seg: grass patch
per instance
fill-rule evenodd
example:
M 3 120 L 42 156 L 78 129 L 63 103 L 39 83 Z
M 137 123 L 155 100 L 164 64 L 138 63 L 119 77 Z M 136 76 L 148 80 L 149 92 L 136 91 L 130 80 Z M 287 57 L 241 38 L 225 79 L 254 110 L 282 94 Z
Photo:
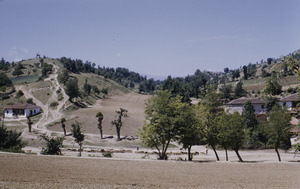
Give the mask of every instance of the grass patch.
M 28 76 L 24 76 L 13 78 L 11 78 L 11 79 L 13 83 L 13 84 L 17 84 L 30 83 L 38 81 L 39 77 L 40 76 L 34 75 L 30 75 Z

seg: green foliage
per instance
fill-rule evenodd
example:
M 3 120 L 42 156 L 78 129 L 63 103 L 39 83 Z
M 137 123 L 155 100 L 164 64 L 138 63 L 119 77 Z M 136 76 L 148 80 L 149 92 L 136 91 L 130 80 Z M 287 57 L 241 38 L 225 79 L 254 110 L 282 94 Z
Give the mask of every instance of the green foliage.
M 108 93 L 108 89 L 106 88 L 104 88 L 100 91 L 103 93 L 107 95 Z
M 87 83 L 88 81 L 88 79 L 85 79 L 84 90 L 84 92 L 88 94 L 89 95 L 90 95 L 92 87 L 91 85 Z
M 252 101 L 247 101 L 244 103 L 242 115 L 243 119 L 243 123 L 244 123 L 246 128 L 249 129 L 250 129 L 250 134 L 252 137 L 253 132 L 255 132 L 257 130 L 258 122 L 255 115 L 255 110 L 251 102 Z
M 18 90 L 17 95 L 16 93 L 16 98 L 19 98 L 25 94 L 21 91 L 23 90 Z
M 1 72 L 0 75 L 0 87 L 7 86 L 11 86 L 12 82 L 5 73 Z
M 52 72 L 53 66 L 53 65 L 45 63 L 42 63 L 42 77 L 47 77 L 48 72 Z
M 66 84 L 66 92 L 65 90 L 66 94 L 71 98 L 68 100 L 72 101 L 72 99 L 78 97 L 80 95 L 79 90 L 78 84 L 78 80 L 75 76 L 75 78 L 71 79 L 70 78 Z
M 55 107 L 59 105 L 60 104 L 56 101 L 50 103 L 50 107 Z
M 290 125 L 289 123 L 290 119 L 290 115 L 286 113 L 284 109 L 282 109 L 280 105 L 275 105 L 270 112 L 269 115 L 268 127 L 269 131 L 269 139 L 268 143 L 270 144 L 274 147 L 278 157 L 278 160 L 281 161 L 280 155 L 278 151 L 278 148 L 282 148 L 287 149 L 291 147 L 290 138 L 291 134 L 289 130 L 290 130 Z
M 69 78 L 69 73 L 67 69 L 61 69 L 61 70 L 58 75 L 58 78 L 57 78 L 59 82 L 65 85 L 67 82 Z
M 269 112 L 271 111 L 274 106 L 279 105 L 279 99 L 275 97 L 270 96 L 266 98 L 266 111 Z
M 231 93 L 233 92 L 233 88 L 232 85 L 228 85 L 224 84 L 220 89 L 220 90 L 223 94 L 223 98 L 231 99 Z
M 33 104 L 33 100 L 34 99 L 30 98 L 26 100 L 27 103 L 32 104 Z
M 106 152 L 102 152 L 103 157 L 111 158 L 113 153 L 109 151 L 104 151 Z
M 246 92 L 243 88 L 243 83 L 240 81 L 239 81 L 236 86 L 234 90 L 235 98 L 238 98 L 246 95 Z
M 121 110 L 117 110 L 116 113 L 118 115 L 114 116 L 116 117 L 116 120 L 114 120 L 110 123 L 116 127 L 117 136 L 117 140 L 121 140 L 120 133 L 121 128 L 123 125 L 123 123 L 122 118 L 124 117 L 128 117 L 127 113 L 128 111 L 128 110 L 121 108 L 119 109 Z
M 21 148 L 25 147 L 25 143 L 21 140 L 20 135 L 21 137 L 22 132 L 18 132 L 14 130 L 8 130 L 3 123 L 0 127 L 0 149 L 1 151 L 18 152 L 23 152 Z
M 273 71 L 270 78 L 268 78 L 266 82 L 266 86 L 264 90 L 264 91 L 266 94 L 277 95 L 281 94 L 282 90 L 282 86 L 278 83 L 278 74 L 274 71 Z
M 103 112 L 98 112 L 96 115 L 96 116 L 98 119 L 98 128 L 100 132 L 100 136 L 102 140 L 103 138 L 102 125 L 102 121 L 104 117 L 102 113 Z
M 245 81 L 246 80 L 248 79 L 248 70 L 247 66 L 243 66 L 243 72 Z
M 3 57 L 0 62 L 0 70 L 4 70 L 5 71 L 9 69 L 10 65 L 10 63 L 5 61 Z
M 46 155 L 62 155 L 61 150 L 60 148 L 63 147 L 63 143 L 64 137 L 55 137 L 57 138 L 47 136 L 46 134 L 42 134 L 41 136 L 40 134 L 40 138 L 46 142 L 46 148 L 43 148 L 41 152 L 41 154 Z
M 85 136 L 81 130 L 81 126 L 83 124 L 76 121 L 75 122 L 75 123 L 71 125 L 72 127 L 72 131 L 71 129 L 72 135 L 75 139 L 75 142 L 79 144 L 80 149 L 79 150 L 79 156 L 81 156 L 81 154 L 83 142 L 85 138 Z
M 169 146 L 170 142 L 176 140 L 176 136 L 178 136 L 178 128 L 180 121 L 180 115 L 182 112 L 182 105 L 181 98 L 178 96 L 174 98 L 169 91 L 161 91 L 161 90 L 157 92 L 157 96 L 153 97 L 147 101 L 145 111 L 146 117 L 145 123 L 139 131 L 138 134 L 143 143 L 148 147 L 158 149 L 158 159 L 165 160 L 169 159 L 166 153 Z
M 20 63 L 18 63 L 16 67 L 12 73 L 13 76 L 18 76 L 23 74 L 22 68 L 23 69 L 24 68 L 22 64 Z

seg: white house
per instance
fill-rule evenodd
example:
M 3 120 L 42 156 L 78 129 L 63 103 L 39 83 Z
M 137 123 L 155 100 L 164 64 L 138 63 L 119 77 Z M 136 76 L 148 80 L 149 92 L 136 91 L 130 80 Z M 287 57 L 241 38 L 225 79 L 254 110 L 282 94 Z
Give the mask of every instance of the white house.
M 300 99 L 298 97 L 298 93 L 294 93 L 296 94 L 292 94 L 285 97 L 279 100 L 281 101 L 279 102 L 282 107 L 286 106 L 285 107 L 289 110 L 292 110 L 298 107 L 297 106 L 297 105 L 300 101 Z
M 241 97 L 241 98 L 233 100 L 226 104 L 225 111 L 228 111 L 230 113 L 234 113 L 236 111 L 241 114 L 242 114 L 244 104 L 246 101 L 250 101 L 252 104 L 255 110 L 256 115 L 257 114 L 266 112 L 265 105 L 265 101 L 263 100 L 252 98 Z
M 30 112 L 32 112 L 32 115 L 36 115 L 36 114 L 40 113 L 40 107 L 32 104 L 28 104 L 29 103 L 25 104 L 16 104 L 8 106 L 7 105 L 4 109 L 4 117 L 8 117 L 6 118 L 13 117 L 26 117 L 30 116 Z

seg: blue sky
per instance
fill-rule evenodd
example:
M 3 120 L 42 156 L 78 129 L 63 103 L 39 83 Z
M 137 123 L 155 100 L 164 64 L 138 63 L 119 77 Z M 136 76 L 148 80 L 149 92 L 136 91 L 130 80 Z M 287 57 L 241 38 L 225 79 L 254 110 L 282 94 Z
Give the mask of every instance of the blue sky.
M 159 76 L 184 76 L 194 73 L 196 69 L 212 71 L 222 71 L 226 67 L 233 69 L 271 57 L 276 58 L 294 51 L 300 48 L 300 1 L 294 0 L 144 0 L 0 0 L 0 56 L 9 61 L 13 61 L 35 57 L 37 53 L 54 58 L 59 58 L 63 56 L 91 61 L 101 66 L 114 67 L 124 67 L 142 74 L 147 74 Z

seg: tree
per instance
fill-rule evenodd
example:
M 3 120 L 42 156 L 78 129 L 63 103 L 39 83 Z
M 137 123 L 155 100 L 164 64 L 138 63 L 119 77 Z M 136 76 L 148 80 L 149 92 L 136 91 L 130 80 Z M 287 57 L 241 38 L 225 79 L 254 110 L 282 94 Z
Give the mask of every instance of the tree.
M 92 86 L 86 82 L 88 82 L 88 79 L 85 79 L 84 90 L 89 96 L 92 88 Z
M 18 132 L 15 130 L 8 130 L 3 124 L 1 125 L 0 126 L 0 150 L 12 152 L 22 152 L 22 148 L 24 147 L 26 143 L 23 142 L 20 137 L 22 133 L 23 132 Z
M 274 58 L 267 58 L 267 62 L 269 66 L 272 62 L 274 60 L 272 59 Z
M 66 135 L 66 131 L 65 124 L 63 124 L 67 121 L 66 120 L 65 118 L 61 118 L 61 125 L 63 129 L 64 135 L 65 137 Z
M 217 161 L 219 161 L 220 160 L 216 150 L 216 146 L 219 144 L 218 137 L 219 131 L 217 126 L 215 123 L 215 121 L 217 113 L 217 108 L 220 104 L 219 98 L 218 94 L 212 91 L 209 91 L 202 102 L 198 107 L 197 115 L 199 120 L 201 121 L 205 128 L 205 133 L 206 143 L 210 146 L 211 146 L 215 154 Z
M 45 134 L 43 134 L 39 136 L 41 137 L 39 138 L 43 139 L 46 143 L 46 148 L 43 148 L 41 152 L 41 154 L 46 155 L 62 155 L 61 150 L 60 148 L 63 147 L 63 143 L 64 137 L 50 137 Z
M 227 67 L 225 69 L 224 67 L 224 72 L 226 75 L 229 71 L 229 68 Z
M 284 147 L 289 148 L 290 146 L 290 130 L 289 132 L 290 126 L 289 122 L 290 120 L 290 115 L 286 113 L 284 109 L 283 110 L 279 104 L 276 104 L 272 109 L 269 115 L 269 120 L 268 124 L 269 130 L 269 134 L 270 138 L 268 142 L 273 146 L 278 157 L 278 160 L 281 161 L 281 158 L 278 150 L 280 147 Z
M 72 127 L 72 131 L 71 129 L 72 135 L 75 139 L 75 142 L 79 144 L 79 156 L 81 156 L 82 147 L 85 136 L 81 130 L 81 126 L 83 124 L 76 121 L 75 122 L 75 123 L 71 125 Z
M 12 82 L 7 75 L 3 72 L 1 72 L 0 75 L 0 87 L 7 86 L 11 86 Z
M 249 128 L 250 139 L 249 144 L 252 148 L 253 147 L 256 145 L 254 144 L 258 142 L 258 131 L 257 133 L 258 126 L 258 122 L 255 115 L 255 110 L 251 102 L 252 101 L 246 101 L 244 104 L 242 114 L 243 119 L 243 123 L 248 130 Z
M 226 161 L 228 161 L 228 149 L 230 146 L 230 115 L 229 115 L 224 112 L 221 112 L 216 118 L 215 123 L 217 126 L 218 130 L 218 134 L 217 136 L 219 144 L 224 148 L 226 156 Z
M 243 88 L 243 83 L 240 81 L 239 81 L 236 86 L 234 90 L 235 96 L 237 98 L 244 96 L 246 93 L 246 92 Z
M 181 115 L 177 117 L 178 119 L 179 132 L 177 140 L 179 144 L 182 144 L 184 149 L 188 149 L 188 161 L 192 161 L 193 155 L 192 157 L 191 149 L 193 145 L 197 145 L 204 144 L 204 130 L 203 126 L 199 121 L 196 116 L 195 107 L 190 105 L 186 103 L 184 103 L 181 110 L 180 114 Z
M 266 98 L 266 111 L 269 112 L 271 111 L 274 106 L 275 106 L 279 103 L 279 99 L 275 97 L 270 96 Z
M 27 116 L 28 130 L 30 133 L 31 131 L 33 122 L 32 122 L 30 118 L 32 115 L 32 110 L 30 110 L 30 112 L 29 116 Z
M 65 69 L 62 69 L 58 75 L 57 79 L 58 79 L 59 82 L 65 85 L 67 82 L 69 78 L 69 74 L 68 70 L 64 68 Z
M 248 70 L 247 66 L 244 65 L 243 67 L 244 79 L 247 80 L 248 78 Z
M 223 94 L 223 97 L 229 99 L 231 98 L 231 94 L 233 90 L 232 85 L 228 85 L 224 84 L 220 89 L 220 90 Z
M 266 82 L 266 86 L 264 90 L 264 91 L 266 94 L 277 95 L 281 94 L 282 90 L 282 86 L 278 83 L 278 76 L 277 72 L 273 71 L 270 78 L 268 78 Z
M 74 79 L 69 79 L 67 83 L 66 84 L 66 94 L 71 98 L 69 99 L 72 103 L 72 99 L 77 97 L 81 94 L 79 94 L 78 82 L 77 78 L 72 78 Z
M 116 111 L 117 115 L 115 116 L 117 119 L 112 121 L 111 124 L 115 126 L 116 128 L 117 136 L 117 140 L 119 141 L 121 140 L 120 136 L 120 132 L 122 125 L 123 127 L 122 117 L 128 117 L 127 113 L 128 111 L 128 110 L 121 108 L 119 108 L 121 109 Z
M 243 161 L 238 151 L 242 146 L 246 138 L 246 132 L 244 126 L 242 117 L 238 112 L 234 112 L 234 114 L 230 114 L 229 121 L 229 128 L 230 134 L 228 135 L 229 137 L 229 145 L 232 150 L 234 150 L 240 162 L 244 162 Z
M 98 112 L 96 115 L 96 116 L 98 119 L 98 128 L 100 132 L 100 138 L 103 139 L 102 125 L 102 121 L 104 117 L 102 113 L 103 112 Z
M 178 118 L 181 112 L 181 104 L 182 104 L 180 96 L 172 97 L 172 95 L 169 91 L 165 90 L 157 91 L 157 95 L 149 99 L 146 104 L 145 113 L 146 114 L 145 119 L 145 123 L 139 131 L 138 134 L 142 142 L 148 147 L 157 149 L 158 153 L 158 159 L 163 160 L 167 160 L 168 158 L 167 154 L 167 150 L 171 141 L 175 141 L 178 134 Z

